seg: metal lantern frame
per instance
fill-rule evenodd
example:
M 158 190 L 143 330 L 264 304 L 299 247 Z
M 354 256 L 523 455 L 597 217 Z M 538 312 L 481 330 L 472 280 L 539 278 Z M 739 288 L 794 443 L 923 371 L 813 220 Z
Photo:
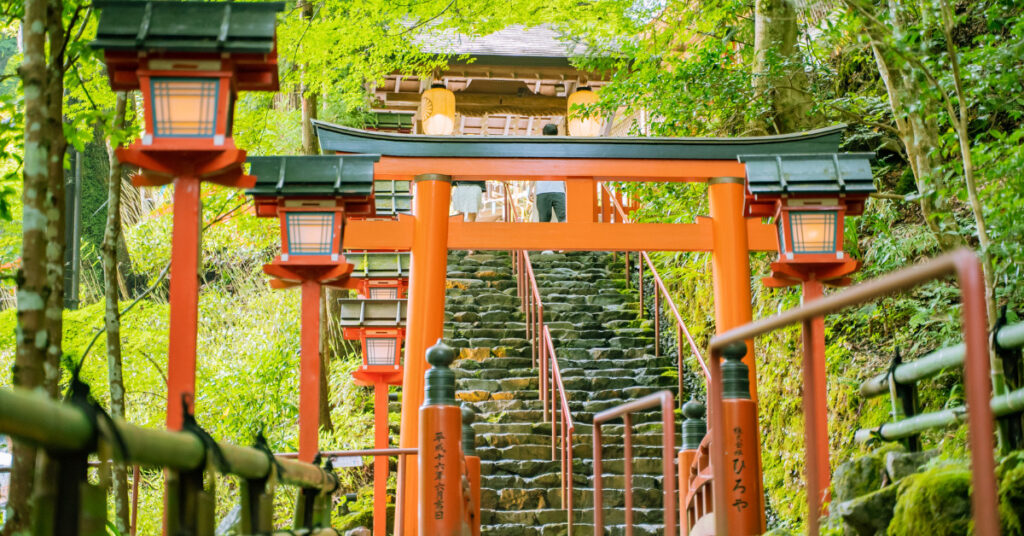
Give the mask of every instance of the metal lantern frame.
M 835 199 L 784 199 L 780 200 L 774 220 L 779 235 L 779 260 L 794 263 L 823 263 L 841 261 L 846 258 L 843 249 L 843 239 L 845 231 L 844 221 L 847 208 Z M 832 222 L 824 224 L 827 230 L 831 226 L 831 236 L 825 239 L 831 239 L 832 247 L 809 250 L 797 246 L 809 239 L 805 236 L 801 236 L 802 223 L 799 216 L 815 216 L 817 215 L 835 218 Z M 812 225 L 810 221 L 805 225 Z
M 357 384 L 367 386 L 379 383 L 398 385 L 402 383 L 402 368 L 408 301 L 404 299 L 379 300 L 340 299 L 341 314 L 339 323 L 343 329 L 343 337 L 347 340 L 357 340 L 361 342 L 363 363 L 352 375 Z M 390 339 L 394 341 L 394 362 L 387 364 L 372 363 L 370 359 L 370 344 L 381 339 Z
M 387 374 L 400 373 L 402 369 L 403 353 L 405 334 L 405 327 L 347 327 L 342 330 L 345 340 L 358 340 L 362 346 L 362 358 L 363 362 L 359 370 L 365 373 Z M 371 342 L 387 339 L 393 342 L 393 360 L 389 363 L 373 363 L 370 354 Z
M 845 217 L 862 214 L 866 198 L 875 191 L 870 164 L 874 153 L 743 155 L 738 160 L 746 164 L 747 174 L 744 216 L 772 218 L 776 226 L 779 257 L 771 264 L 772 276 L 761 280 L 766 286 L 776 287 L 795 285 L 813 279 L 834 286 L 850 284 L 849 275 L 859 269 L 860 263 L 848 257 L 843 250 L 845 231 Z M 800 222 L 804 217 L 813 218 L 819 216 L 835 219 L 824 223 L 824 230 L 831 235 L 823 237 L 822 245 L 831 241 L 831 247 L 821 247 L 808 250 L 796 247 L 810 237 L 801 233 L 801 223 L 810 226 L 813 222 Z
M 148 60 L 149 65 L 159 64 L 177 68 L 162 70 L 143 70 L 138 72 L 139 86 L 143 97 L 145 130 L 141 139 L 141 145 L 156 149 L 162 146 L 170 146 L 177 150 L 220 150 L 232 134 L 233 107 L 236 94 L 231 71 L 222 69 L 219 62 L 200 61 L 188 62 L 161 60 Z M 170 109 L 170 103 L 164 104 L 160 99 L 165 98 L 169 99 L 175 95 L 161 96 L 155 86 L 159 83 L 164 82 L 203 82 L 214 81 L 212 100 L 214 104 L 212 123 L 209 134 L 195 133 L 163 133 L 161 126 L 167 121 L 158 121 L 160 114 Z M 204 67 L 217 67 L 213 70 L 200 70 Z M 195 66 L 195 69 L 182 68 Z
M 339 263 L 342 258 L 342 245 L 345 215 L 344 207 L 339 207 L 331 201 L 286 202 L 278 208 L 281 238 L 281 254 L 279 259 L 282 264 L 315 265 L 333 265 Z M 302 215 L 330 215 L 332 219 L 329 224 L 330 230 L 330 237 L 327 243 L 327 253 L 306 253 L 294 251 L 292 239 L 292 227 L 293 223 L 289 221 L 292 217 Z

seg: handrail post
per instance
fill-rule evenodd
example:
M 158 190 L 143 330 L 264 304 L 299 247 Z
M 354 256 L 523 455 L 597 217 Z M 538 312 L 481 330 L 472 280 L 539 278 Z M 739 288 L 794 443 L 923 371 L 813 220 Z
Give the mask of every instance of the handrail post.
M 638 267 L 638 280 L 637 287 L 639 295 L 639 301 L 640 305 L 639 310 L 639 317 L 642 321 L 645 311 L 644 288 L 644 264 L 642 261 L 643 252 L 639 252 L 637 261 Z M 627 264 L 627 283 L 630 278 L 628 271 L 628 262 Z
M 542 406 L 542 419 L 544 423 L 549 419 L 548 410 L 548 367 L 548 359 L 549 361 L 548 351 L 545 345 L 538 346 L 535 341 L 531 341 L 533 348 L 540 354 L 539 373 L 538 377 L 539 379 L 538 388 L 540 401 Z
M 625 536 L 633 536 L 633 499 L 632 490 L 633 478 L 632 461 L 633 457 L 632 440 L 632 420 L 629 413 L 622 416 L 624 429 L 624 506 Z
M 594 495 L 593 502 L 593 526 L 595 535 L 604 535 L 603 507 L 603 478 L 601 426 L 601 422 L 595 422 L 593 426 L 592 436 L 593 448 L 593 491 Z
M 682 327 L 677 321 L 676 326 L 677 356 L 677 376 L 678 386 L 677 395 L 681 405 L 684 395 L 684 361 Z
M 631 285 L 630 262 L 630 251 L 623 251 L 624 257 L 624 266 L 625 276 L 626 290 L 630 289 Z
M 476 414 L 464 401 L 461 406 L 462 420 L 462 442 L 469 486 L 469 510 L 467 514 L 467 521 L 470 526 L 473 536 L 481 536 L 481 458 L 476 454 L 475 445 L 475 432 L 472 426 Z
M 712 444 L 712 448 L 726 452 L 727 483 L 724 487 L 727 494 L 726 505 L 732 533 L 740 535 L 758 534 L 762 532 L 763 499 L 762 484 L 758 467 L 760 446 L 756 427 L 750 423 L 756 423 L 757 406 L 750 396 L 748 369 L 742 360 L 747 350 L 746 343 L 736 343 L 723 349 L 725 361 L 722 365 L 722 391 L 724 444 Z M 808 496 L 815 495 L 812 491 L 820 488 L 814 463 L 816 459 L 808 460 Z M 805 423 L 807 441 L 812 441 L 813 427 L 810 423 Z M 818 519 L 817 515 L 811 513 L 811 519 Z
M 241 506 L 241 512 L 239 529 L 242 534 L 255 534 L 273 531 L 274 496 L 276 479 L 272 476 L 276 469 L 272 464 L 268 475 L 263 478 L 241 480 L 239 497 Z
M 418 525 L 421 534 L 433 536 L 460 536 L 465 520 L 461 477 L 462 457 L 462 410 L 456 405 L 454 373 L 448 368 L 454 360 L 454 351 L 440 340 L 426 351 L 426 360 L 432 367 L 425 373 L 425 394 L 424 403 L 419 410 L 421 425 L 419 437 L 420 450 L 419 463 Z
M 675 431 L 674 400 L 670 391 L 661 391 L 661 402 L 663 438 L 663 482 L 664 496 L 663 500 L 664 510 L 665 536 L 677 536 L 676 528 L 679 523 L 679 516 L 676 510 L 676 495 L 674 475 L 675 471 L 674 465 L 675 457 Z
M 697 456 L 700 445 L 707 433 L 707 426 L 704 419 L 705 409 L 703 405 L 692 398 L 682 406 L 683 418 L 680 450 L 678 456 L 678 485 L 680 528 L 681 534 L 685 536 L 689 530 L 689 506 L 687 502 L 691 482 L 690 471 L 694 460 Z
M 655 356 L 656 358 L 660 357 L 660 294 L 659 289 L 654 289 L 654 309 L 653 313 L 654 323 L 654 338 Z

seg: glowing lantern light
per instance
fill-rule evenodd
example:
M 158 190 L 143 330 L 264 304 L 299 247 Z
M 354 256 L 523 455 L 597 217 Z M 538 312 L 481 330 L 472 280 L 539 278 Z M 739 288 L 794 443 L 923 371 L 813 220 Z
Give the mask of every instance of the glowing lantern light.
M 570 136 L 584 136 L 595 137 L 600 135 L 604 126 L 604 122 L 603 118 L 596 114 L 585 114 L 581 111 L 573 110 L 576 105 L 592 105 L 598 103 L 598 96 L 588 87 L 585 86 L 580 88 L 568 97 L 568 131 Z
M 430 135 L 450 135 L 454 132 L 455 118 L 455 95 L 441 84 L 434 84 L 431 88 L 423 93 L 420 106 L 421 118 L 424 133 Z

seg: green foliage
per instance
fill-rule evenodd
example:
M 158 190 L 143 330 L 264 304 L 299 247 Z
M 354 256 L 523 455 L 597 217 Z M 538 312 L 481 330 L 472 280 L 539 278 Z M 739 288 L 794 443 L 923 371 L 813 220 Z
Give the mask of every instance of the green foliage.
M 999 508 L 1002 530 L 1007 536 L 1024 536 L 1024 451 L 1018 451 L 1006 457 L 1001 463 L 998 469 L 999 483 Z

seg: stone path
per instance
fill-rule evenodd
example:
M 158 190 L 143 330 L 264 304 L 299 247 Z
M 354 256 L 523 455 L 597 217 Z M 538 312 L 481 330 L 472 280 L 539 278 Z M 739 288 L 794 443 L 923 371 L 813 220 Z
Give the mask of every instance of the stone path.
M 478 453 L 482 460 L 482 532 L 486 535 L 530 536 L 566 534 L 568 517 L 561 507 L 560 460 L 551 461 L 550 424 L 544 422 L 538 390 L 538 371 L 531 367 L 531 351 L 507 253 L 465 255 L 454 251 L 449 257 L 445 339 L 460 355 L 453 367 L 457 376 L 458 398 L 471 404 L 479 413 L 475 426 Z M 575 535 L 591 536 L 593 512 L 591 425 L 594 413 L 663 389 L 674 389 L 676 380 L 663 374 L 674 369 L 670 358 L 653 357 L 653 330 L 636 318 L 639 305 L 635 293 L 624 291 L 621 261 L 613 266 L 611 253 L 538 254 L 530 254 L 545 306 L 545 320 L 551 331 L 576 425 L 574 440 Z M 649 411 L 634 418 L 634 535 L 661 534 L 662 512 L 660 415 Z M 605 425 L 604 472 L 605 534 L 623 534 L 622 424 Z

